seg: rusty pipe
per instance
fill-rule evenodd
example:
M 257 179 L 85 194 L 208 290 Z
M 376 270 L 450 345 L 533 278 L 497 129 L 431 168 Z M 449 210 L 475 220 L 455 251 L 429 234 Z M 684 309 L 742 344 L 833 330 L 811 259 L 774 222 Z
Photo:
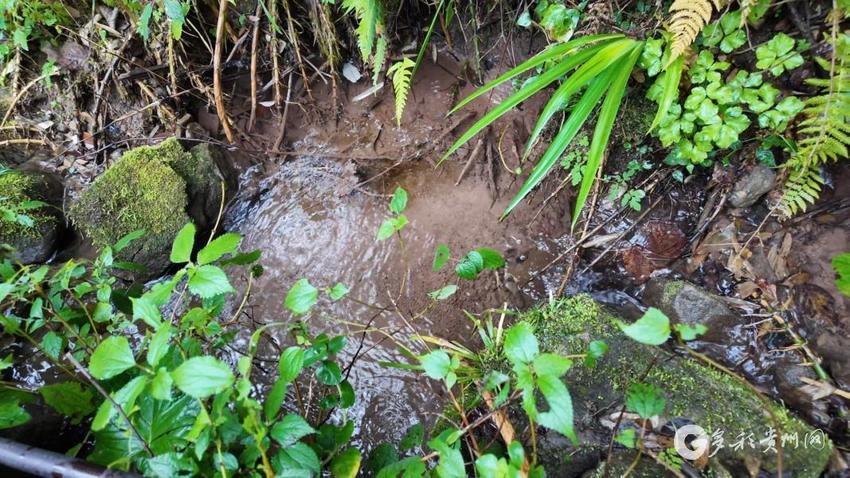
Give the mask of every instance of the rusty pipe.
M 0 437 L 0 465 L 19 470 L 32 475 L 47 478 L 138 478 L 138 475 L 121 471 L 104 468 L 77 458 L 23 444 L 4 438 Z

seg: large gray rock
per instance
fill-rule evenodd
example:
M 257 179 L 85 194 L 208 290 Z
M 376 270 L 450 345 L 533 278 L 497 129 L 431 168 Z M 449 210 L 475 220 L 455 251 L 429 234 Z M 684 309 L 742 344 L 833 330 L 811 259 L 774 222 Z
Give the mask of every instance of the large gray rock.
M 643 300 L 647 305 L 657 308 L 666 314 L 673 323 L 680 323 L 694 326 L 698 324 L 705 325 L 709 330 L 699 338 L 700 341 L 727 347 L 746 342 L 737 329 L 741 322 L 740 316 L 733 312 L 721 298 L 691 283 L 685 281 L 654 278 L 647 283 L 644 291 Z
M 729 197 L 729 201 L 732 206 L 739 208 L 749 207 L 753 205 L 763 196 L 773 188 L 776 177 L 776 173 L 770 168 L 761 164 L 757 164 L 748 172 L 743 175 L 736 183 Z
M 717 454 L 708 460 L 708 467 L 715 476 L 749 476 L 748 469 L 754 464 L 766 472 L 774 472 L 776 467 L 776 452 L 762 447 L 734 449 L 731 445 L 742 434 L 751 434 L 757 443 L 777 427 L 785 434 L 796 435 L 801 439 L 817 432 L 776 403 L 771 401 L 768 406 L 779 423 L 774 423 L 761 398 L 730 376 L 690 359 L 668 352 L 663 348 L 644 345 L 627 338 L 614 324 L 619 319 L 587 296 L 583 295 L 561 300 L 528 312 L 522 317 L 533 325 L 543 350 L 568 355 L 585 353 L 590 340 L 604 340 L 608 345 L 608 352 L 592 369 L 576 361 L 564 380 L 572 396 L 576 428 L 580 445 L 576 449 L 568 439 L 556 433 L 540 429 L 537 434 L 539 459 L 550 476 L 566 477 L 579 476 L 593 469 L 606 454 L 612 432 L 603 419 L 618 414 L 628 387 L 638 381 L 655 385 L 662 389 L 666 405 L 657 430 L 690 423 L 701 426 L 710 437 L 712 433 L 724 433 L 725 447 L 716 447 Z M 796 477 L 818 477 L 828 462 L 832 449 L 830 442 L 824 438 L 823 448 L 785 446 L 783 453 L 784 470 Z M 511 415 L 515 423 L 522 423 L 522 411 L 514 410 Z

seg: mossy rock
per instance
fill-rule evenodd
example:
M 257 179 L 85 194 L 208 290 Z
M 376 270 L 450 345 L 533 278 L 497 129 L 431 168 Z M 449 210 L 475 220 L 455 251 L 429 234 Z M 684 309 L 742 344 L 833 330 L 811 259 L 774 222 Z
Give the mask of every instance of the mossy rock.
M 44 262 L 49 259 L 55 250 L 62 227 L 61 216 L 57 207 L 57 195 L 61 193 L 61 188 L 55 179 L 43 173 L 13 170 L 7 170 L 0 175 L 0 244 L 7 244 L 15 250 L 14 259 L 25 264 Z
M 524 313 L 522 318 L 527 320 L 534 326 L 543 350 L 567 355 L 584 353 L 590 340 L 604 340 L 609 346 L 608 352 L 592 369 L 576 363 L 565 377 L 565 382 L 572 395 L 576 427 L 581 445 L 578 450 L 565 438 L 553 432 L 542 432 L 539 437 L 539 453 L 541 461 L 551 476 L 576 476 L 568 471 L 575 469 L 562 457 L 592 454 L 594 450 L 603 457 L 606 452 L 611 432 L 599 423 L 599 418 L 620 410 L 627 388 L 637 380 L 653 384 L 663 389 L 666 403 L 664 419 L 685 419 L 704 428 L 710 437 L 713 432 L 723 432 L 726 446 L 719 449 L 709 463 L 709 468 L 717 472 L 728 470 L 735 476 L 747 476 L 747 463 L 757 462 L 767 472 L 775 472 L 776 454 L 772 451 L 763 452 L 762 446 L 734 450 L 731 446 L 741 433 L 752 433 L 757 444 L 774 427 L 763 403 L 753 391 L 729 376 L 694 360 L 671 353 L 662 348 L 643 345 L 627 338 L 615 325 L 616 316 L 586 295 L 578 295 Z M 825 439 L 823 448 L 786 446 L 783 453 L 784 470 L 792 472 L 794 477 L 818 477 L 826 466 L 832 451 L 831 443 Z M 800 440 L 817 432 L 776 403 L 771 401 L 770 409 L 778 419 L 783 434 L 798 436 Z
M 186 181 L 186 190 L 189 201 L 189 208 L 188 212 L 200 229 L 204 230 L 213 228 L 227 198 L 227 192 L 236 188 L 235 175 L 221 149 L 207 143 L 202 143 L 190 149 L 189 154 L 185 155 L 179 160 L 171 163 L 172 168 Z
M 84 192 L 70 210 L 70 217 L 77 227 L 99 248 L 113 245 L 126 234 L 143 228 L 145 236 L 135 241 L 118 256 L 123 260 L 129 260 L 145 266 L 149 274 L 159 273 L 169 265 L 169 252 L 172 241 L 179 229 L 191 220 L 186 211 L 188 202 L 186 181 L 171 166 L 186 160 L 188 155 L 174 137 L 155 146 L 142 146 L 128 151 Z

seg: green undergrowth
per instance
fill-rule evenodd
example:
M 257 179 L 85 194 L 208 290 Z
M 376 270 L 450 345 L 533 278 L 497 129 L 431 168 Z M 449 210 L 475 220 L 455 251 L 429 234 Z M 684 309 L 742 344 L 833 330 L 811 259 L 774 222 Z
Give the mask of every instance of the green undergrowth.
M 0 243 L 12 242 L 19 237 L 37 237 L 39 233 L 39 226 L 51 221 L 56 221 L 55 215 L 49 213 L 48 206 L 34 197 L 35 193 L 40 186 L 39 181 L 36 175 L 16 171 L 6 170 L 0 173 Z

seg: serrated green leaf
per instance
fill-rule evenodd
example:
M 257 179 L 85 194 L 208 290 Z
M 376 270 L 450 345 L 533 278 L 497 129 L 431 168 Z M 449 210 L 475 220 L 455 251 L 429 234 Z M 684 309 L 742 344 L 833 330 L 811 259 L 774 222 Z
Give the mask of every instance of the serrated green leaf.
M 122 336 L 110 336 L 102 341 L 97 347 L 90 358 L 89 367 L 89 371 L 96 379 L 105 380 L 116 376 L 135 365 L 135 358 L 132 350 L 126 337 Z
M 170 257 L 171 262 L 177 264 L 189 262 L 191 257 L 191 253 L 194 245 L 194 241 L 196 230 L 194 223 L 187 223 L 178 233 L 173 242 Z
M 192 357 L 187 360 L 171 373 L 175 385 L 184 393 L 192 397 L 202 399 L 223 391 L 231 386 L 234 381 L 233 373 L 228 365 L 214 357 L 208 356 Z
M 284 304 L 294 315 L 302 315 L 308 312 L 318 302 L 318 289 L 313 286 L 305 277 L 296 282 L 287 294 Z
M 649 345 L 660 345 L 668 340 L 670 333 L 670 326 L 668 317 L 662 312 L 656 308 L 650 307 L 639 320 L 631 324 L 626 324 L 619 321 L 617 323 L 620 329 L 630 338 L 638 342 Z

